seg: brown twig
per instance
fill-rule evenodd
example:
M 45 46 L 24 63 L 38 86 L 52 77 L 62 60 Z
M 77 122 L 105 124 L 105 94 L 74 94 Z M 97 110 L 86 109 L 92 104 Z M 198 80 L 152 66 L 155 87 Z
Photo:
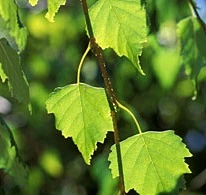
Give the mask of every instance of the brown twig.
M 116 121 L 116 115 L 115 117 L 116 113 L 113 111 L 111 111 L 112 121 L 113 119 L 114 133 L 114 137 L 116 148 L 117 153 L 120 153 L 121 155 L 121 151 L 119 141 L 118 129 Z M 122 195 L 125 195 L 126 194 L 125 191 L 124 179 L 123 170 L 122 162 L 121 158 L 117 158 L 118 162 L 118 166 L 119 164 L 118 168 L 119 173 L 121 173 L 119 177 L 120 191 Z
M 103 58 L 102 51 L 98 44 L 97 44 L 94 36 L 90 18 L 88 12 L 88 8 L 86 0 L 80 0 L 83 10 L 85 18 L 87 28 L 90 40 L 91 46 L 95 55 L 97 58 L 104 81 L 105 86 L 106 90 L 107 93 L 111 103 L 112 103 L 112 108 L 111 114 L 113 123 L 114 131 L 114 141 L 116 146 L 117 158 L 118 163 L 119 177 L 120 191 L 122 195 L 126 194 L 125 193 L 124 179 L 123 172 L 122 159 L 121 155 L 121 151 L 119 141 L 119 132 L 117 126 L 116 114 L 118 106 L 117 100 L 115 94 L 109 77 L 107 72 L 106 65 Z

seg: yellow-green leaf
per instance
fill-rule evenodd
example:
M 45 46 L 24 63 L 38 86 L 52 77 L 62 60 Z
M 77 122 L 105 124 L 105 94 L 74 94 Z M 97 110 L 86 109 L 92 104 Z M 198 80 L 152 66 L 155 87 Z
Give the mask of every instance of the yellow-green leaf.
M 162 132 L 152 132 L 152 131 L 136 135 L 133 136 L 121 142 L 120 143 L 121 150 L 124 175 L 125 187 L 127 193 L 130 189 L 134 189 L 141 195 L 155 195 L 161 193 L 168 193 L 175 189 L 176 185 L 182 188 L 182 186 L 177 185 L 179 179 L 181 184 L 184 183 L 182 176 L 185 173 L 190 173 L 190 170 L 184 160 L 185 157 L 191 157 L 192 155 L 182 142 L 180 137 L 174 134 L 174 131 L 169 130 Z M 112 151 L 109 157 L 109 161 L 111 161 L 110 168 L 111 168 L 113 177 L 118 177 L 118 169 L 116 151 L 116 147 L 112 145 Z M 178 195 L 178 189 L 176 189 L 177 193 Z
M 48 10 L 45 16 L 47 18 L 49 22 L 54 22 L 54 18 L 59 9 L 61 5 L 65 5 L 66 4 L 66 0 L 47 0 Z M 37 5 L 38 1 L 39 0 L 29 0 L 29 3 L 33 6 Z
M 45 16 L 50 22 L 54 22 L 54 18 L 56 13 L 57 13 L 61 5 L 65 5 L 66 4 L 66 0 L 48 0 L 48 11 Z
M 112 119 L 110 114 L 110 110 L 109 106 L 104 89 L 100 88 L 93 87 L 82 83 L 78 84 L 74 84 L 61 88 L 57 88 L 50 96 L 46 103 L 46 106 L 48 113 L 54 113 L 56 120 L 56 128 L 62 131 L 64 138 L 71 137 L 81 153 L 86 163 L 90 165 L 91 156 L 97 147 L 97 142 L 103 143 L 105 137 L 108 131 L 113 131 Z
M 29 0 L 29 3 L 33 6 L 37 5 L 38 1 L 39 0 Z
M 141 0 L 98 0 L 94 5 L 89 11 L 91 19 L 92 26 L 97 43 L 104 49 L 108 48 L 112 48 L 119 56 L 126 56 L 134 65 L 138 69 L 140 73 L 144 74 L 143 70 L 142 70 L 140 65 L 138 56 L 140 56 L 142 51 L 142 45 L 146 40 L 146 15 L 144 7 L 143 8 L 141 4 Z

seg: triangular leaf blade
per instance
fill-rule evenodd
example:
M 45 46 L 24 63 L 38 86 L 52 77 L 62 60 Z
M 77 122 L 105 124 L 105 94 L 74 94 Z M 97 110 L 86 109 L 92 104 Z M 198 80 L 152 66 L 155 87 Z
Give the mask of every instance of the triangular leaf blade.
M 62 88 L 58 88 L 49 98 L 46 103 L 48 113 L 54 113 L 56 120 L 56 129 L 61 130 L 64 137 L 71 137 L 81 153 L 82 153 L 84 159 L 87 164 L 90 164 L 90 158 L 97 146 L 96 147 L 97 142 L 103 143 L 105 137 L 108 131 L 113 131 L 112 119 L 111 118 L 109 105 L 106 96 L 105 92 L 103 88 L 97 88 L 81 83 L 67 86 Z
M 188 166 L 184 161 L 184 157 L 190 157 L 191 155 L 189 151 L 181 141 L 181 138 L 175 135 L 173 131 L 170 130 L 162 132 L 152 132 L 152 131 L 133 136 L 121 142 L 120 143 L 121 151 L 122 155 L 123 169 L 124 173 L 125 187 L 127 192 L 133 188 L 142 195 L 146 195 L 157 194 L 164 192 L 169 192 L 175 188 L 177 180 L 185 173 L 190 173 Z M 112 151 L 109 157 L 109 161 L 111 161 L 110 168 L 111 168 L 113 177 L 117 177 L 118 175 L 116 152 L 115 146 L 112 146 Z M 182 181 L 179 182 L 183 183 Z
M 29 103 L 29 91 L 28 84 L 26 80 L 25 76 L 21 69 L 19 56 L 18 55 L 14 49 L 9 46 L 6 40 L 7 39 L 2 38 L 4 39 L 0 39 L 0 61 L 2 70 L 0 72 L 0 76 L 2 79 L 2 81 L 6 81 L 4 80 L 8 79 L 8 83 L 12 96 L 21 102 L 28 105 Z
M 112 48 L 119 56 L 126 56 L 134 65 L 138 69 L 140 73 L 144 74 L 144 73 L 140 66 L 138 56 L 140 56 L 142 51 L 142 43 L 146 42 L 146 14 L 144 9 L 141 4 L 141 0 L 98 0 L 94 5 L 89 11 L 91 19 L 92 26 L 97 43 L 104 49 L 108 48 Z

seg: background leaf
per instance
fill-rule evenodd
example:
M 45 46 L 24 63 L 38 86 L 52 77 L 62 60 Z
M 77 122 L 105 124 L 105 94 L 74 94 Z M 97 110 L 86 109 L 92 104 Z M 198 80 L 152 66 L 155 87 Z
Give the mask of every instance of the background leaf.
M 186 72 L 192 79 L 196 79 L 202 67 L 206 65 L 206 46 L 205 48 L 206 42 L 206 33 L 204 32 L 197 19 L 193 17 L 189 17 L 182 20 L 178 23 L 178 34 L 180 38 L 181 44 L 181 50 L 182 62 L 186 67 Z
M 48 20 L 50 22 L 54 22 L 54 19 L 55 15 L 58 11 L 61 5 L 65 5 L 66 4 L 66 0 L 47 0 L 48 10 L 45 16 Z M 38 0 L 29 0 L 29 3 L 33 6 L 35 6 L 38 2 Z
M 109 163 L 107 159 L 109 157 L 105 155 L 100 155 L 96 157 L 92 163 L 92 172 L 91 172 L 94 179 L 98 184 L 99 188 L 98 195 L 113 195 L 118 194 L 119 189 L 118 188 L 118 179 L 113 179 L 111 173 L 111 172 L 109 169 Z
M 1 117 L 0 118 L 0 162 L 0 169 L 2 169 L 13 178 L 15 183 L 22 187 L 26 184 L 27 176 L 27 170 L 20 161 L 19 157 L 17 154 L 15 146 L 12 144 L 14 144 L 13 136 L 11 138 L 11 131 Z
M 170 47 L 168 48 L 159 44 L 156 37 L 154 36 L 150 36 L 148 37 L 148 41 L 149 47 L 146 49 L 150 49 L 152 50 L 151 54 L 152 52 L 152 67 L 154 71 L 154 73 L 158 80 L 161 86 L 165 89 L 171 89 L 174 85 L 176 81 L 178 75 L 181 68 L 180 58 L 179 53 L 179 47 L 178 49 L 175 47 Z
M 142 43 L 146 42 L 146 16 L 144 7 L 142 7 L 140 0 L 99 0 L 91 8 L 89 12 L 91 19 L 94 35 L 98 44 L 104 49 L 109 47 L 113 49 L 119 56 L 125 56 L 131 60 L 134 65 L 139 71 L 140 73 L 144 74 L 139 63 L 138 55 L 140 57 L 142 50 Z
M 13 38 L 18 46 L 18 48 L 21 52 L 24 48 L 26 43 L 27 37 L 27 31 L 25 27 L 22 24 L 19 17 L 16 4 L 15 5 L 15 1 L 0 1 L 0 38 L 4 37 L 7 38 L 9 33 L 12 38 Z M 1 20 L 2 19 L 4 20 Z
M 48 11 L 45 16 L 50 22 L 54 22 L 54 17 L 56 13 L 59 9 L 61 5 L 65 5 L 66 4 L 66 0 L 48 0 Z
M 72 137 L 73 140 L 82 154 L 84 159 L 87 164 L 90 164 L 90 158 L 97 146 L 96 147 L 97 142 L 103 143 L 105 137 L 108 131 L 113 131 L 112 119 L 111 118 L 109 104 L 108 104 L 105 92 L 103 88 L 96 88 L 82 83 L 80 84 L 75 84 L 67 86 L 62 88 L 58 88 L 49 98 L 46 103 L 48 113 L 54 113 L 56 120 L 56 128 L 62 131 L 63 137 Z
M 125 140 L 120 143 L 122 155 L 123 167 L 125 183 L 125 187 L 127 192 L 133 188 L 142 195 L 147 195 L 158 194 L 162 192 L 169 192 L 175 189 L 177 180 L 185 173 L 190 173 L 188 166 L 184 161 L 184 157 L 190 157 L 191 155 L 189 151 L 181 141 L 181 138 L 175 135 L 173 131 L 169 130 L 162 132 L 148 132 L 141 134 L 135 135 Z M 109 160 L 111 161 L 110 168 L 112 169 L 112 173 L 113 177 L 118 177 L 118 169 L 116 157 L 116 151 L 115 146 L 112 146 L 112 152 L 110 153 Z
M 24 74 L 21 69 L 20 64 L 20 60 L 18 55 L 15 50 L 10 47 L 7 42 L 6 39 L 0 39 L 0 61 L 2 70 L 0 72 L 0 76 L 2 79 L 2 81 L 5 81 L 6 77 L 8 80 L 8 84 L 11 92 L 14 97 L 15 98 L 21 102 L 24 102 L 25 104 L 29 104 L 29 91 L 27 82 Z

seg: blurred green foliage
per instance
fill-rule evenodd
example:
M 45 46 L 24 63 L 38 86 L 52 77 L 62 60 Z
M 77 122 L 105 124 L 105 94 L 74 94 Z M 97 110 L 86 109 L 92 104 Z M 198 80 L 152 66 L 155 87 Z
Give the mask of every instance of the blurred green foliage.
M 112 179 L 108 167 L 108 163 L 105 159 L 113 142 L 113 134 L 109 133 L 103 145 L 99 144 L 98 149 L 95 153 L 90 167 L 85 164 L 77 148 L 71 139 L 64 139 L 60 131 L 56 131 L 53 115 L 47 115 L 45 107 L 45 101 L 54 88 L 64 86 L 76 82 L 77 67 L 81 57 L 87 46 L 88 40 L 85 30 L 85 24 L 81 6 L 79 2 L 70 0 L 65 7 L 61 8 L 55 19 L 55 23 L 50 23 L 44 18 L 45 2 L 41 0 L 36 7 L 31 8 L 25 0 L 18 0 L 19 10 L 22 21 L 28 29 L 28 38 L 26 48 L 21 55 L 22 65 L 29 82 L 32 110 L 32 115 L 27 114 L 21 105 L 16 102 L 7 95 L 3 96 L 9 99 L 13 106 L 11 112 L 3 117 L 14 130 L 21 155 L 29 169 L 28 182 L 27 187 L 21 189 L 12 182 L 4 172 L 0 171 L 0 193 L 13 194 L 29 194 L 33 195 L 44 194 L 70 194 L 74 195 L 99 194 L 109 195 L 117 192 L 117 181 Z M 177 22 L 191 14 L 187 1 L 148 0 L 146 4 L 148 29 L 148 41 L 144 46 L 143 54 L 140 58 L 140 63 L 146 75 L 142 76 L 138 73 L 126 58 L 119 58 L 114 52 L 109 49 L 104 52 L 108 70 L 118 99 L 125 103 L 136 115 L 144 131 L 149 130 L 157 130 L 174 129 L 176 133 L 182 137 L 193 154 L 193 158 L 185 159 L 193 173 L 186 176 L 186 185 L 190 188 L 190 182 L 205 168 L 206 154 L 206 68 L 202 68 L 198 77 L 198 94 L 196 100 L 192 100 L 195 85 L 185 73 L 185 68 L 180 62 L 180 47 L 176 32 Z M 87 57 L 82 73 L 81 80 L 95 86 L 103 86 L 103 81 L 94 55 L 90 53 Z M 118 116 L 118 124 L 122 139 L 134 134 L 135 127 L 132 120 L 127 114 L 120 112 Z M 197 189 L 191 189 L 202 194 L 206 194 L 206 186 L 201 186 Z M 199 139 L 195 139 L 196 134 L 190 135 L 191 131 L 198 133 L 203 140 L 200 144 Z M 0 84 L 0 94 L 6 94 L 5 86 Z M 89 0 L 90 6 L 95 0 Z M 132 190 L 129 194 L 135 194 Z

